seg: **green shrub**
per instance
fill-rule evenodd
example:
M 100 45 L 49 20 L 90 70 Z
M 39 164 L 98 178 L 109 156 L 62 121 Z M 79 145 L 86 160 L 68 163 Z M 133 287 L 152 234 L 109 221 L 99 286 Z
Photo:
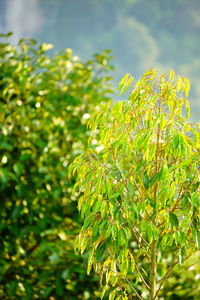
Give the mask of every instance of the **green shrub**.
M 46 55 L 46 51 L 51 49 L 52 45 L 44 44 L 37 46 L 35 41 L 23 39 L 19 43 L 17 47 L 4 40 L 0 44 L 0 188 L 1 195 L 0 220 L 1 241 L 0 250 L 0 298 L 5 299 L 87 299 L 91 291 L 95 292 L 96 286 L 95 278 L 88 278 L 85 272 L 85 258 L 75 255 L 73 251 L 74 237 L 80 227 L 80 219 L 76 209 L 76 196 L 72 196 L 71 191 L 74 181 L 67 180 L 67 172 L 68 166 L 72 159 L 86 148 L 89 133 L 85 124 L 92 108 L 100 102 L 108 100 L 108 96 L 112 89 L 109 76 L 103 73 L 111 71 L 109 51 L 104 51 L 85 63 L 81 62 L 78 57 L 72 55 L 72 51 L 68 49 L 51 57 Z

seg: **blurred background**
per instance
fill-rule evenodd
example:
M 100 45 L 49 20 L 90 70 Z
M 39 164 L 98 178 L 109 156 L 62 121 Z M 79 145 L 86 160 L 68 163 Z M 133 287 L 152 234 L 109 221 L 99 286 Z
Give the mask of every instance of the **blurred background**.
M 12 41 L 17 42 L 19 38 L 26 37 L 30 37 L 35 38 L 40 41 L 54 44 L 56 50 L 66 48 L 70 48 L 84 60 L 90 58 L 92 54 L 104 49 L 111 49 L 114 57 L 113 64 L 116 70 L 114 77 L 115 85 L 124 74 L 129 72 L 135 77 L 141 75 L 147 68 L 154 67 L 161 71 L 167 71 L 172 68 L 178 73 L 189 78 L 192 86 L 190 96 L 192 103 L 192 119 L 197 120 L 200 107 L 200 86 L 199 82 L 200 70 L 200 1 L 198 0 L 122 0 L 47 0 L 0 0 L 0 32 L 5 33 L 9 31 L 15 32 Z

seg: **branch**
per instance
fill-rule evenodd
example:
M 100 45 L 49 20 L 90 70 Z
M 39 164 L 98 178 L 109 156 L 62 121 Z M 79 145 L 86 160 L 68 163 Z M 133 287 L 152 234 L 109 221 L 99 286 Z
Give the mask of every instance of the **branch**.
M 129 280 L 126 276 L 123 276 L 124 278 L 133 290 L 137 296 L 140 300 L 144 300 L 138 293 Z
M 154 297 L 155 300 L 164 282 L 168 277 L 174 269 L 178 263 L 178 260 L 175 264 L 174 262 L 174 265 L 172 266 L 171 267 L 166 273 L 162 279 L 161 280 L 160 286 L 159 287 Z
M 140 270 L 139 269 L 138 265 L 137 264 L 135 259 L 135 265 L 137 271 L 140 275 L 140 277 L 143 282 L 148 290 L 150 290 L 150 287 L 149 286 L 142 275 Z M 135 254 L 134 253 L 132 254 L 134 257 L 135 258 Z
M 148 242 L 143 238 L 137 230 L 133 227 L 132 230 L 133 228 L 134 234 L 136 232 L 141 239 L 141 240 L 145 242 L 145 243 L 148 247 L 149 249 L 150 247 L 150 246 Z M 135 236 L 136 236 L 136 235 L 135 234 Z M 138 239 L 138 238 L 137 237 L 137 239 Z
M 144 300 L 139 294 L 135 288 L 133 286 L 129 280 L 126 275 L 122 275 L 123 277 L 127 282 L 138 298 L 138 299 L 143 300 Z M 113 259 L 116 263 L 116 264 L 120 270 L 120 268 L 118 262 L 116 261 L 115 260 L 111 252 L 107 250 L 112 257 Z
M 176 261 L 172 266 L 171 264 L 171 267 L 166 273 L 163 278 L 161 278 L 158 282 L 162 281 L 161 282 L 160 285 L 155 295 L 154 299 L 156 299 L 157 296 L 164 282 L 169 276 L 172 272 L 179 262 L 180 261 Z M 189 259 L 192 255 L 193 254 L 189 255 L 185 258 L 185 260 Z

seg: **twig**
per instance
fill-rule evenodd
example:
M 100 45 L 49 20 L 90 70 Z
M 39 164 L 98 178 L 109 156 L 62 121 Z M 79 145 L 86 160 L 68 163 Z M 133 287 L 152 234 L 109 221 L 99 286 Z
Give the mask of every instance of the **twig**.
M 171 264 L 171 267 L 166 273 L 164 276 L 159 282 L 161 281 L 160 285 L 155 295 L 154 299 L 156 299 L 157 296 L 164 282 L 169 276 L 172 272 L 179 262 L 178 260 L 177 262 L 173 264 L 173 267 Z M 189 259 L 192 255 L 193 254 L 189 255 L 185 258 L 185 260 Z
M 144 300 L 138 293 L 137 291 L 133 286 L 127 277 L 128 276 L 122 275 L 123 277 L 127 282 L 131 288 L 135 293 L 140 300 Z M 118 262 L 114 260 L 116 262 L 116 264 L 119 268 L 120 269 Z M 109 252 L 109 253 L 112 257 L 114 259 L 114 258 L 112 254 L 112 253 Z
M 148 290 L 150 290 L 150 287 L 149 286 L 143 277 L 140 270 L 139 269 L 138 265 L 137 264 L 135 260 L 135 265 L 136 269 L 140 275 L 140 277 L 143 282 Z M 134 258 L 135 258 L 135 254 L 133 253 Z

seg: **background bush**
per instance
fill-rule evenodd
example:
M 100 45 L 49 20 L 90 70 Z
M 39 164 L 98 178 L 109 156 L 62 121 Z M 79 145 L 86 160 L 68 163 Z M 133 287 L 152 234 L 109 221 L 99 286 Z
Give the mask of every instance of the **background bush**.
M 95 55 L 93 59 L 84 63 L 68 49 L 52 57 L 46 56 L 46 51 L 52 48 L 52 45 L 44 44 L 37 46 L 35 40 L 21 40 L 17 46 L 13 46 L 4 40 L 0 45 L 0 188 L 1 197 L 0 208 L 1 230 L 0 245 L 0 299 L 89 299 L 90 293 L 96 290 L 96 279 L 86 277 L 86 268 L 84 259 L 74 254 L 73 248 L 74 238 L 80 227 L 80 219 L 76 210 L 76 197 L 71 195 L 71 188 L 74 182 L 67 179 L 67 168 L 72 158 L 85 149 L 89 133 L 86 127 L 85 122 L 92 107 L 100 102 L 108 99 L 107 95 L 112 91 L 109 81 L 110 77 L 104 73 L 111 70 L 109 51 L 105 51 L 100 54 Z

